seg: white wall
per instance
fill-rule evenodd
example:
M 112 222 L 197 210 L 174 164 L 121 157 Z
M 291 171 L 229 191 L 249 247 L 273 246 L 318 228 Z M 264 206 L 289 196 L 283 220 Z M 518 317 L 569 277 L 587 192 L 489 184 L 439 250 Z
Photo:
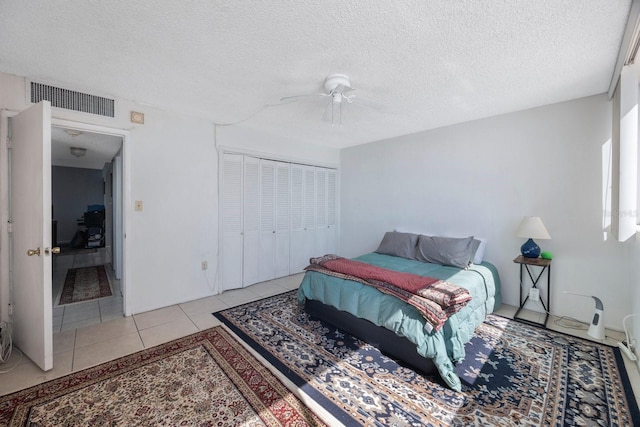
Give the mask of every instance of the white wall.
M 217 158 L 214 146 L 214 126 L 210 121 L 159 110 L 117 98 L 117 118 L 106 118 L 53 108 L 53 117 L 130 131 L 129 151 L 130 159 L 130 211 L 126 212 L 130 232 L 126 237 L 128 280 L 127 285 L 131 291 L 128 303 L 133 313 L 140 312 L 202 297 L 212 294 L 213 277 L 206 277 L 200 270 L 201 259 L 213 264 L 217 239 Z M 26 108 L 25 79 L 0 73 L 0 108 L 19 111 Z M 6 316 L 5 308 L 8 301 L 8 279 L 4 271 L 0 276 L 0 314 Z M 128 118 L 131 110 L 145 113 L 145 125 L 133 125 Z M 6 148 L 0 147 L 2 176 L 6 176 Z M 133 212 L 133 200 L 144 201 L 144 211 Z M 0 247 L 0 263 L 7 265 L 6 244 Z M 0 185 L 0 200 L 6 201 L 6 181 Z M 2 203 L 2 218 L 6 218 L 6 203 Z M 72 89 L 90 91 L 86 89 L 60 85 Z M 3 236 L 6 230 L 2 221 Z
M 53 114 L 56 118 L 131 131 L 128 152 L 130 159 L 130 189 L 128 223 L 126 265 L 131 293 L 128 303 L 133 313 L 137 313 L 200 298 L 217 293 L 218 217 L 218 154 L 216 143 L 267 154 L 278 158 L 337 165 L 339 161 L 338 150 L 317 147 L 303 148 L 291 141 L 276 140 L 235 126 L 219 128 L 217 134 L 213 121 L 141 105 L 125 99 L 116 98 L 116 118 L 107 118 L 53 108 Z M 8 259 L 6 233 L 7 208 L 6 147 L 0 147 L 0 318 L 6 319 L 8 299 Z M 27 108 L 25 78 L 0 73 L 0 109 L 19 111 Z M 130 123 L 130 110 L 145 113 L 145 125 L 139 125 Z M 70 89 L 92 93 L 91 89 L 75 87 L 65 83 L 45 82 Z M 133 209 L 135 199 L 143 202 L 143 211 L 137 213 Z M 207 261 L 209 270 L 202 272 L 200 261 Z M 102 97 L 110 94 L 95 93 Z
M 519 268 L 512 262 L 524 240 L 515 236 L 515 230 L 524 215 L 541 216 L 553 239 L 539 242 L 543 250 L 553 251 L 551 305 L 553 313 L 590 321 L 593 310 L 593 300 L 562 294 L 563 290 L 599 296 L 605 305 L 605 324 L 620 330 L 623 315 L 631 311 L 631 296 L 634 285 L 627 249 L 633 242 L 621 244 L 603 236 L 603 147 L 608 147 L 611 130 L 611 105 L 606 96 L 601 95 L 405 136 L 343 150 L 341 157 L 342 181 L 341 192 L 341 247 L 344 256 L 354 256 L 374 250 L 385 232 L 400 227 L 439 234 L 486 237 L 489 241 L 485 258 L 496 265 L 501 275 L 504 303 L 518 306 Z
M 592 312 L 592 302 L 562 294 L 563 289 L 597 295 L 605 302 L 606 324 L 620 328 L 622 315 L 640 309 L 634 277 L 640 276 L 631 260 L 634 242 L 621 244 L 603 239 L 602 174 L 602 150 L 610 135 L 611 109 L 604 95 L 458 125 L 339 151 L 272 138 L 240 126 L 214 127 L 212 121 L 156 109 L 118 98 L 117 118 L 113 119 L 54 109 L 54 117 L 130 130 L 131 192 L 127 242 L 132 311 L 136 313 L 215 294 L 218 244 L 218 154 L 216 145 L 267 155 L 280 159 L 341 167 L 341 254 L 350 257 L 375 249 L 385 231 L 401 226 L 438 233 L 471 234 L 490 238 L 486 257 L 500 269 L 505 302 L 516 305 L 518 292 L 518 268 L 512 263 L 522 241 L 513 232 L 523 215 L 541 215 L 554 239 L 538 243 L 555 254 L 552 278 L 552 311 L 586 320 Z M 26 108 L 25 79 L 0 73 L 0 108 L 19 110 Z M 0 315 L 5 316 L 8 297 L 6 240 L 0 240 Z M 6 179 L 0 179 L 0 226 L 6 235 Z M 133 125 L 129 120 L 130 110 L 145 112 L 145 125 Z M 0 176 L 6 176 L 6 147 L 0 147 Z M 144 201 L 144 211 L 133 212 L 133 200 Z M 199 269 L 203 259 L 210 265 L 205 273 Z
M 216 139 L 219 147 L 224 150 L 231 150 L 235 149 L 240 152 L 277 160 L 311 164 L 319 166 L 338 167 L 340 160 L 340 150 L 302 143 L 299 141 L 287 140 L 264 133 L 259 133 L 247 128 L 239 126 L 216 126 Z

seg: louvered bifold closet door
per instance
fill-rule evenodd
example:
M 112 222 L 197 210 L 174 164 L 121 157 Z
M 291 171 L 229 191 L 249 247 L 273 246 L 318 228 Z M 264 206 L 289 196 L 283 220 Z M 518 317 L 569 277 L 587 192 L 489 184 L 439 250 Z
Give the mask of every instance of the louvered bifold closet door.
M 234 154 L 224 154 L 223 161 L 222 190 L 222 230 L 221 275 L 221 291 L 242 287 L 242 279 L 243 241 L 242 226 L 243 212 L 243 156 Z
M 276 163 L 276 221 L 275 264 L 275 277 L 283 277 L 289 275 L 290 241 L 290 165 L 287 163 Z
M 276 227 L 276 162 L 262 159 L 260 162 L 260 260 L 259 281 L 265 281 L 275 278 Z
M 307 167 L 302 165 L 291 164 L 291 211 L 290 266 L 290 273 L 294 273 L 301 272 L 308 264 L 310 255 L 307 247 L 308 237 L 306 226 L 308 223 L 308 209 L 306 209 L 306 195 L 308 192 L 305 183 L 309 181 L 306 178 Z
M 243 257 L 243 286 L 247 286 L 259 282 L 260 258 L 260 170 L 259 166 L 260 160 L 256 158 L 245 156 L 244 163 L 243 219 L 244 224 L 243 245 L 244 256 Z
M 315 168 L 316 194 L 315 193 L 316 213 L 315 252 L 317 256 L 327 254 L 328 245 L 327 218 L 327 168 Z
M 337 252 L 337 193 L 336 170 L 264 159 L 238 154 L 224 153 L 222 165 L 221 217 L 222 239 L 221 262 L 221 290 L 234 289 L 300 272 L 309 264 L 309 258 Z
M 315 180 L 316 176 L 315 168 L 311 166 L 304 166 L 304 193 L 303 220 L 304 230 L 302 236 L 303 238 L 301 252 L 302 265 L 301 269 L 295 271 L 300 271 L 309 264 L 309 259 L 318 255 L 315 250 L 316 230 L 316 184 Z
M 333 169 L 327 169 L 327 250 L 326 248 L 327 253 L 337 254 L 339 252 L 338 243 L 338 194 L 337 170 Z

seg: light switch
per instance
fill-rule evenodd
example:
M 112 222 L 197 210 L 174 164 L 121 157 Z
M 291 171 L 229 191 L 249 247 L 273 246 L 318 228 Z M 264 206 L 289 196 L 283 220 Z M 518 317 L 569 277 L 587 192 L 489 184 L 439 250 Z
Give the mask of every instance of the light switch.
M 135 203 L 135 211 L 142 211 L 143 209 L 143 202 L 138 200 L 136 200 Z

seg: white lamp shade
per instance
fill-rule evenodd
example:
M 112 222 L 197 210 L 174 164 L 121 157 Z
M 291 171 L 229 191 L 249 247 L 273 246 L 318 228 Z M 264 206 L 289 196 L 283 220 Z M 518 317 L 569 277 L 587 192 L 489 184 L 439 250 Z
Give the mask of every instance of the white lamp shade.
M 526 216 L 522 221 L 519 226 L 516 233 L 517 237 L 537 239 L 551 239 L 551 237 L 543 223 L 540 217 Z

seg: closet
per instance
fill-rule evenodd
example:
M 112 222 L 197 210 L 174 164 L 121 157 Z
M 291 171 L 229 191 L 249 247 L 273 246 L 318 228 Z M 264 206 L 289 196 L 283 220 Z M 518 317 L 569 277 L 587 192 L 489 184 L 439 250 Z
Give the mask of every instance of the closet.
M 270 160 L 242 154 L 224 153 L 222 162 L 221 219 L 222 246 L 221 251 L 221 291 L 243 287 L 256 283 L 300 272 L 307 266 L 311 257 L 337 252 L 338 235 L 337 230 L 337 173 L 336 169 Z

